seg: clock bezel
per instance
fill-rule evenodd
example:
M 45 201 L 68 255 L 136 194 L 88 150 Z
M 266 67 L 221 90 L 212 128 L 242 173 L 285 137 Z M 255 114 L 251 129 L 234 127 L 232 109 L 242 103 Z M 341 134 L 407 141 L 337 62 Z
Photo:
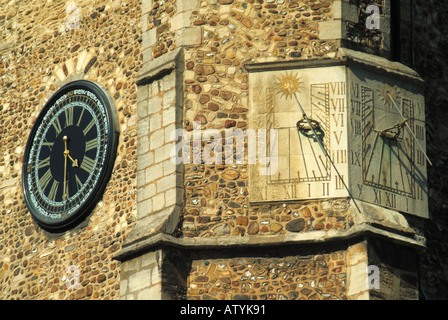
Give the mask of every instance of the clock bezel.
M 76 80 L 65 85 L 55 92 L 45 104 L 34 123 L 28 138 L 24 154 L 22 170 L 22 186 L 24 198 L 29 211 L 35 222 L 46 231 L 53 232 L 61 232 L 69 230 L 78 225 L 88 217 L 92 212 L 94 208 L 101 199 L 112 174 L 118 146 L 119 138 L 119 127 L 118 116 L 114 101 L 105 88 L 97 83 L 87 80 Z M 78 89 L 83 89 L 92 92 L 98 99 L 103 104 L 108 124 L 108 130 L 107 134 L 109 147 L 106 151 L 104 167 L 99 173 L 99 177 L 98 181 L 84 203 L 68 217 L 55 220 L 44 216 L 39 212 L 30 199 L 31 190 L 27 187 L 28 179 L 28 163 L 30 155 L 30 151 L 35 141 L 37 131 L 41 123 L 49 110 L 60 97 L 68 92 Z M 63 106 L 58 107 L 63 109 Z

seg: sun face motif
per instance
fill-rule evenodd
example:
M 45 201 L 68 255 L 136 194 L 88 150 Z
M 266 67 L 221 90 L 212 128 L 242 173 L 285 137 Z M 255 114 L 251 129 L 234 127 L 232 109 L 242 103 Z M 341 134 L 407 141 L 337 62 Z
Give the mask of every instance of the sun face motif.
M 276 93 L 281 95 L 287 98 L 292 98 L 292 97 L 295 93 L 299 93 L 302 91 L 300 91 L 304 83 L 300 81 L 301 79 L 299 75 L 297 73 L 293 74 L 293 72 L 289 73 L 287 72 L 278 77 L 278 81 L 276 84 L 278 88 Z
M 381 99 L 384 103 L 385 105 L 390 106 L 392 105 L 393 101 L 396 101 L 398 93 L 397 92 L 395 89 L 388 85 L 384 85 L 381 89 Z

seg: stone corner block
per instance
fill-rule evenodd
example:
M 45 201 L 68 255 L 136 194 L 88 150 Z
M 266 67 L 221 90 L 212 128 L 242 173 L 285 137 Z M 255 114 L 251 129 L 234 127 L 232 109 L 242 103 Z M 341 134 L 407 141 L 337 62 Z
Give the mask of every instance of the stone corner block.
M 178 46 L 182 46 L 199 45 L 202 43 L 202 31 L 201 27 L 187 27 L 177 31 L 175 35 L 175 41 Z
M 318 29 L 319 39 L 324 40 L 329 40 L 342 39 L 343 37 L 345 27 L 345 23 L 343 21 L 339 20 L 334 20 L 330 21 L 320 22 L 318 25 Z

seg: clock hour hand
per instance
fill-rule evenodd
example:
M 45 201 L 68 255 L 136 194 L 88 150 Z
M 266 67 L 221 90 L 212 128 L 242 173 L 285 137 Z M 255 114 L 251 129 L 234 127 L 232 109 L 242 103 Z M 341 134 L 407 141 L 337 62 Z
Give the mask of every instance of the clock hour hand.
M 73 164 L 71 165 L 74 167 L 79 167 L 79 164 L 77 159 L 73 159 L 70 155 L 71 154 L 68 154 L 68 158 L 72 161 Z

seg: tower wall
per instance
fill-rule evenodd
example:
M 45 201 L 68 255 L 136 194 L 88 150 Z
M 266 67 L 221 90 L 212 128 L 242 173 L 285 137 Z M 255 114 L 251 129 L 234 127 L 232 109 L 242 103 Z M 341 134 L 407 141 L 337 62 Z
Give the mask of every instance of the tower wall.
M 445 188 L 446 136 L 444 127 L 446 88 L 443 30 L 446 5 L 443 1 L 402 1 L 398 8 L 391 1 L 175 0 L 108 1 L 92 3 L 80 0 L 71 1 L 1 1 L 0 17 L 0 299 L 187 299 L 191 300 L 256 299 L 410 299 L 446 297 L 445 254 L 446 213 Z M 292 188 L 280 192 L 281 200 L 253 201 L 249 141 L 245 142 L 240 163 L 236 147 L 226 137 L 226 132 L 249 132 L 258 116 L 253 104 L 254 88 L 250 78 L 265 70 L 290 73 L 306 68 L 336 66 L 347 68 L 363 66 L 394 79 L 405 79 L 424 87 L 428 154 L 434 164 L 428 168 L 429 219 L 423 214 L 410 214 L 358 201 L 359 209 L 348 193 L 320 198 L 292 194 Z M 87 219 L 71 230 L 58 234 L 45 231 L 34 222 L 25 204 L 21 186 L 22 166 L 26 143 L 33 124 L 46 101 L 65 84 L 78 79 L 90 80 L 105 86 L 115 103 L 120 123 L 120 138 L 113 172 L 103 196 Z M 175 130 L 190 139 L 190 161 L 172 162 L 178 143 Z M 203 135 L 211 130 L 231 155 L 232 163 L 206 148 L 213 139 Z M 373 14 L 365 10 L 370 3 L 379 9 L 379 28 L 368 29 L 365 23 Z M 349 151 L 347 158 L 332 154 L 333 159 L 353 165 L 357 161 Z M 343 188 L 335 179 L 329 182 L 328 189 Z M 207 150 L 213 161 L 209 163 L 202 157 Z M 346 125 L 351 121 L 347 103 Z

